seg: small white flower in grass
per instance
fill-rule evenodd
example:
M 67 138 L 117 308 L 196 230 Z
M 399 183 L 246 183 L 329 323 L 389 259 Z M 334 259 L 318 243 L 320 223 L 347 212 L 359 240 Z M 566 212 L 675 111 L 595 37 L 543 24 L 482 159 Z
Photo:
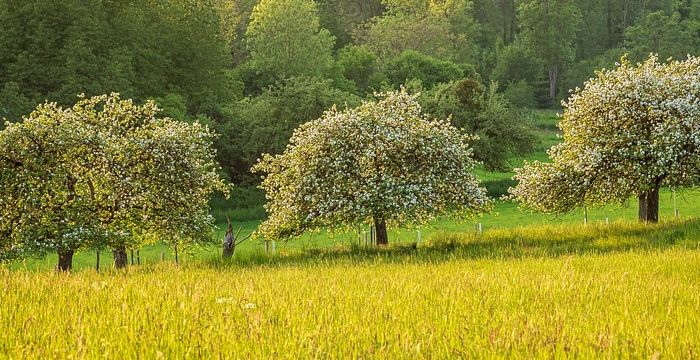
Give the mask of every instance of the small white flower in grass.
M 233 297 L 220 297 L 222 298 L 217 298 L 216 301 L 217 304 L 224 304 L 231 303 L 235 300 L 234 299 Z
M 256 309 L 257 307 L 258 306 L 254 303 L 247 303 L 245 306 L 246 309 Z
M 93 282 L 91 285 L 92 288 L 96 290 L 100 290 L 106 287 L 109 284 L 105 281 L 100 281 L 102 282 Z

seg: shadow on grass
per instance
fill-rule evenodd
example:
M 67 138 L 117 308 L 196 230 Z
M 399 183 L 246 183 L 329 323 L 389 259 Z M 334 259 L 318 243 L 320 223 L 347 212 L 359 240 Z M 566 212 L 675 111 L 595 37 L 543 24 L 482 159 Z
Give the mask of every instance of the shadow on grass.
M 479 235 L 475 233 L 438 233 L 433 235 L 430 240 L 422 244 L 401 244 L 383 248 L 350 246 L 327 249 L 312 249 L 283 253 L 268 257 L 263 254 L 243 256 L 230 260 L 213 259 L 209 261 L 193 265 L 225 269 L 234 267 L 269 266 L 312 266 L 336 263 L 368 264 L 380 262 L 385 263 L 434 263 L 462 259 L 498 259 L 503 260 L 529 258 L 550 258 L 575 255 L 599 255 L 619 252 L 636 251 L 656 251 L 671 248 L 700 249 L 700 219 L 656 224 L 617 223 L 607 225 L 579 225 L 533 226 L 504 230 L 492 230 Z

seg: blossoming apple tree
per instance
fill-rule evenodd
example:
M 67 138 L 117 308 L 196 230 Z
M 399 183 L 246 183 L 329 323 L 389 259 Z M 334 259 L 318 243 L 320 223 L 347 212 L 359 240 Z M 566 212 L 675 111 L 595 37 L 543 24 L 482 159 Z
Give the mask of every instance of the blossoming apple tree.
M 211 240 L 212 222 L 208 209 L 208 199 L 214 191 L 228 192 L 228 187 L 219 176 L 212 143 L 214 135 L 208 128 L 198 123 L 190 124 L 166 118 L 156 118 L 158 110 L 152 101 L 139 106 L 128 100 L 121 99 L 117 93 L 89 98 L 81 98 L 73 108 L 64 109 L 53 103 L 44 103 L 20 122 L 10 123 L 0 133 L 0 221 L 0 248 L 6 257 L 40 255 L 53 251 L 59 252 L 59 270 L 70 270 L 74 251 L 82 249 L 108 247 L 114 250 L 116 267 L 126 266 L 126 248 L 162 240 L 171 245 Z
M 666 186 L 674 188 L 695 185 L 700 182 L 700 58 L 690 56 L 686 61 L 659 62 L 656 56 L 651 55 L 646 61 L 635 66 L 624 59 L 613 69 L 600 71 L 580 89 L 576 89 L 564 105 L 564 112 L 559 126 L 563 133 L 563 142 L 549 150 L 550 163 L 532 162 L 515 171 L 518 185 L 509 190 L 512 197 L 526 207 L 547 213 L 563 213 L 584 205 L 602 205 L 608 203 L 626 204 L 630 197 L 635 196 L 639 199 L 639 221 L 658 222 L 659 188 Z
M 263 174 L 261 187 L 266 193 L 269 218 L 260 226 L 259 232 L 268 239 L 286 238 L 299 235 L 306 230 L 345 227 L 372 222 L 376 229 L 378 244 L 388 244 L 387 226 L 428 222 L 443 214 L 469 216 L 489 209 L 490 202 L 473 171 L 476 164 L 468 143 L 472 139 L 445 121 L 430 120 L 422 113 L 415 97 L 402 90 L 378 95 L 379 101 L 367 101 L 357 108 L 340 111 L 333 109 L 327 112 L 320 118 L 302 125 L 294 133 L 286 150 L 281 155 L 273 156 L 267 154 L 253 167 L 253 171 Z

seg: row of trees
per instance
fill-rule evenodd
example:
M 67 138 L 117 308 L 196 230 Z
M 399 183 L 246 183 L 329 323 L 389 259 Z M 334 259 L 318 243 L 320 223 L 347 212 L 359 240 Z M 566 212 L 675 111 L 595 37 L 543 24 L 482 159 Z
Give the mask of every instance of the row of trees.
M 453 125 L 481 136 L 474 144 L 476 157 L 492 169 L 507 169 L 507 159 L 531 150 L 534 139 L 520 108 L 552 105 L 590 77 L 594 69 L 611 66 L 626 51 L 633 62 L 645 58 L 651 50 L 663 58 L 697 53 L 700 48 L 700 7 L 696 0 L 375 0 L 357 1 L 335 0 L 137 0 L 125 2 L 98 0 L 64 2 L 0 0 L 0 115 L 14 122 L 45 100 L 72 107 L 79 92 L 92 96 L 116 91 L 137 101 L 155 100 L 167 116 L 204 122 L 223 135 L 214 143 L 226 175 L 236 183 L 255 183 L 248 170 L 263 152 L 280 153 L 297 125 L 320 116 L 330 105 L 354 107 L 377 91 L 395 90 L 405 83 L 410 91 L 423 91 L 419 101 L 430 115 L 441 117 L 452 114 Z M 465 84 L 476 90 L 464 92 Z
M 0 260 L 58 251 L 60 270 L 69 270 L 75 250 L 108 247 L 114 250 L 117 266 L 126 266 L 126 249 L 157 241 L 176 245 L 212 241 L 212 223 L 207 203 L 214 192 L 228 193 L 229 188 L 221 178 L 212 147 L 214 134 L 198 122 L 191 123 L 158 117 L 154 102 L 139 106 L 114 94 L 82 99 L 70 109 L 46 102 L 19 123 L 9 123 L 0 133 L 0 188 Z M 388 244 L 387 226 L 425 223 L 443 215 L 467 217 L 490 210 L 491 201 L 474 174 L 476 164 L 470 143 L 478 137 L 465 133 L 446 120 L 431 119 L 422 109 L 418 97 L 402 90 L 375 95 L 379 98 L 342 111 L 334 108 L 296 129 L 283 153 L 276 155 L 265 154 L 251 170 L 262 175 L 269 216 L 257 233 L 268 239 L 290 238 L 306 231 L 373 223 L 379 245 Z M 509 190 L 511 198 L 528 208 L 557 215 L 585 205 L 625 204 L 633 194 L 639 197 L 640 221 L 658 222 L 658 197 L 661 186 L 682 187 L 700 184 L 700 58 L 661 63 L 653 56 L 634 67 L 625 58 L 614 70 L 602 70 L 581 89 L 577 89 L 567 102 L 560 126 L 565 141 L 549 150 L 552 163 L 535 162 L 515 171 L 518 184 Z M 233 251 L 236 241 L 229 223 L 229 252 Z

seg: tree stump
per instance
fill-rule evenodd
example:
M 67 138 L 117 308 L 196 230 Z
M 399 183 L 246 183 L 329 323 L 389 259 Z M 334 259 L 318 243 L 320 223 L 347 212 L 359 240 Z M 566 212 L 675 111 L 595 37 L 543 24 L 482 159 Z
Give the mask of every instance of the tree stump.
M 229 218 L 227 216 L 227 224 L 228 222 L 227 230 L 224 237 L 223 250 L 223 259 L 232 258 L 235 248 L 235 237 L 234 237 L 232 225 Z

